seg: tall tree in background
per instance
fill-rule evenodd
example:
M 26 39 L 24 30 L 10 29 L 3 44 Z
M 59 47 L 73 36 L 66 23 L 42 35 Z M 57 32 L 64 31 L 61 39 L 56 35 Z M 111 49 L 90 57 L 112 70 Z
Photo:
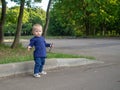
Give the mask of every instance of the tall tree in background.
M 25 0 L 27 1 L 23 0 L 19 1 L 21 0 L 11 0 L 18 3 L 20 3 L 20 10 L 18 18 L 17 27 L 15 36 L 14 41 L 11 46 L 11 48 L 15 48 L 19 46 L 20 42 L 21 31 L 22 27 L 22 20 L 24 11 L 24 7 L 26 2 L 30 2 L 29 3 L 33 1 L 31 0 Z M 41 0 L 34 0 L 34 2 L 41 2 Z
M 47 8 L 46 17 L 46 21 L 43 32 L 43 35 L 45 38 L 46 34 L 48 28 L 50 17 L 49 12 L 52 0 L 49 0 Z
M 19 44 L 21 34 L 22 22 L 23 13 L 24 9 L 25 0 L 21 0 L 20 4 L 21 2 L 20 6 L 20 10 L 18 18 L 17 27 L 17 28 L 14 40 L 13 45 L 12 43 L 11 48 L 17 48 L 15 47 L 19 46 L 20 42 Z
M 0 44 L 4 43 L 3 42 L 4 35 L 3 30 L 5 21 L 6 13 L 6 1 L 5 0 L 1 0 L 2 6 L 2 10 L 0 22 Z

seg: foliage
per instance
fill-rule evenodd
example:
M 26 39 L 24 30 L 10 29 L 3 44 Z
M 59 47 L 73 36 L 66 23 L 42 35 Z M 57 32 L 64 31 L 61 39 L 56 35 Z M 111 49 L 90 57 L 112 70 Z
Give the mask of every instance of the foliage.
M 56 32 L 56 35 L 70 35 L 79 36 L 84 35 L 88 36 L 93 35 L 101 35 L 105 36 L 105 35 L 109 36 L 113 35 L 115 36 L 119 35 L 120 37 L 120 29 L 119 25 L 120 21 L 120 1 L 118 0 L 80 0 L 57 0 L 55 1 L 57 2 L 53 3 L 53 7 L 51 10 L 51 16 L 50 23 L 49 28 L 50 26 L 48 33 L 52 35 L 55 35 Z M 113 33 L 114 31 L 114 35 Z
M 120 36 L 120 1 L 118 0 L 52 0 L 52 4 L 50 10 L 50 21 L 48 29 L 48 35 L 61 36 L 61 35 L 66 36 L 77 36 L 75 37 L 84 36 Z M 24 10 L 24 14 L 22 24 L 22 35 L 30 35 L 31 33 L 31 28 L 33 24 L 38 23 L 42 24 L 44 26 L 45 24 L 46 12 L 39 8 L 31 7 L 29 4 Z M 6 21 L 5 25 L 4 26 L 4 31 L 5 35 L 14 35 L 15 33 L 17 20 L 19 12 L 19 7 L 18 6 L 11 8 L 7 8 Z M 26 0 L 26 6 L 28 2 L 30 4 L 31 4 L 31 0 Z M 20 0 L 13 0 L 18 2 Z M 38 2 L 42 0 L 37 0 Z
M 20 0 L 10 0 L 13 1 L 19 4 L 20 2 Z M 33 1 L 31 0 L 25 0 L 27 4 L 28 2 L 29 4 Z M 34 2 L 41 2 L 43 0 L 34 0 Z M 21 0 L 21 1 L 22 1 L 23 0 Z
M 22 35 L 30 35 L 31 33 L 31 29 L 33 24 L 38 23 L 39 23 L 43 25 L 45 24 L 45 11 L 41 9 L 37 8 L 26 8 L 25 7 L 24 12 L 22 23 L 23 23 L 22 28 L 22 33 L 21 31 Z M 10 36 L 10 35 L 14 35 L 15 33 L 17 21 L 19 11 L 19 7 L 17 5 L 16 7 L 8 8 L 7 11 L 6 22 L 4 30 L 5 35 Z

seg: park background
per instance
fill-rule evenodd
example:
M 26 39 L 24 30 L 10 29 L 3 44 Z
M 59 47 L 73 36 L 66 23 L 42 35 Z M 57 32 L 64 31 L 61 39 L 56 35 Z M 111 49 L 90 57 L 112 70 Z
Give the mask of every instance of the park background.
M 47 35 L 56 36 L 78 36 L 76 37 L 85 36 L 119 36 L 120 34 L 120 10 L 120 1 L 118 0 L 80 0 L 82 1 L 78 0 L 74 1 L 75 0 L 66 0 L 68 1 L 60 0 L 51 0 L 51 4 L 49 9 L 50 17 L 49 16 L 50 20 L 49 26 L 47 31 Z M 25 0 L 22 22 L 21 36 L 22 35 L 31 35 L 31 28 L 33 24 L 38 23 L 43 24 L 41 25 L 45 26 L 46 20 L 46 11 L 41 8 L 43 7 L 33 4 L 36 2 L 32 2 L 35 0 Z M 16 31 L 17 21 L 18 23 L 18 17 L 20 10 L 20 3 L 24 1 L 24 0 L 20 2 L 16 0 L 11 0 L 17 3 L 18 3 L 16 6 L 9 8 L 7 6 L 6 10 L 6 14 L 4 27 L 3 31 L 5 36 L 14 36 Z M 2 7 L 0 11 L 1 13 L 2 11 Z M 35 3 L 39 3 L 41 2 L 37 2 Z M 39 1 L 41 0 L 37 0 Z
M 27 60 L 32 58 L 31 52 L 29 53 L 23 48 L 20 41 L 23 37 L 27 37 L 27 39 L 31 37 L 32 37 L 31 29 L 34 24 L 39 23 L 43 26 L 43 36 L 47 38 L 47 37 L 51 36 L 52 37 L 60 37 L 81 38 L 88 38 L 93 37 L 91 38 L 98 37 L 119 37 L 120 35 L 120 1 L 118 0 L 49 0 L 47 6 L 46 4 L 47 10 L 44 10 L 40 5 L 39 7 L 40 3 L 44 0 L 10 0 L 16 3 L 13 7 L 9 7 L 8 4 L 8 0 L 1 0 L 0 5 L 1 5 L 0 12 L 0 18 L 1 16 L 0 23 L 0 55 L 1 61 L 22 60 L 24 59 Z M 6 46 L 5 39 L 10 39 L 11 37 L 12 35 L 12 41 L 10 45 L 11 46 Z M 58 55 L 61 56 L 61 55 L 62 54 Z

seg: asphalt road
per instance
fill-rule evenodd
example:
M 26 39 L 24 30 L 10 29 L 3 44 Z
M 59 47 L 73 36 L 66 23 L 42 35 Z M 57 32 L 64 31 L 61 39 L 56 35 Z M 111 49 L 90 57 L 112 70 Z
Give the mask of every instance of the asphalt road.
M 49 42 L 53 42 L 55 46 L 52 52 L 59 52 L 66 53 L 83 55 L 92 56 L 96 57 L 97 60 L 105 62 L 103 63 L 97 64 L 85 65 L 77 67 L 63 68 L 59 68 L 52 70 L 48 71 L 48 74 L 39 78 L 34 78 L 31 74 L 19 75 L 14 77 L 2 79 L 0 81 L 0 90 L 120 90 L 120 40 L 110 39 L 62 39 L 64 40 L 57 39 L 53 39 L 51 40 L 46 40 Z M 27 45 L 28 42 L 27 42 L 23 44 L 26 45 Z
M 65 53 L 76 54 L 86 56 L 93 56 L 98 60 L 106 62 L 115 63 L 120 63 L 120 40 L 116 39 L 118 40 L 114 39 L 71 39 L 73 40 L 69 39 L 64 39 L 66 40 L 62 39 L 64 40 L 51 40 L 49 41 L 48 39 L 48 42 L 53 41 L 54 45 L 55 43 L 55 49 L 54 47 L 53 52 L 61 52 Z

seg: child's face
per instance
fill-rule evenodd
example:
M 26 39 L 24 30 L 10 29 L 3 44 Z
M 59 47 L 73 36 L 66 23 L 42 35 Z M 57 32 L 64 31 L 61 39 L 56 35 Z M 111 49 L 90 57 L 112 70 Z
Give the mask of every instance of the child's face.
M 38 27 L 33 31 L 33 35 L 38 37 L 42 35 L 42 31 L 43 32 L 41 27 Z

